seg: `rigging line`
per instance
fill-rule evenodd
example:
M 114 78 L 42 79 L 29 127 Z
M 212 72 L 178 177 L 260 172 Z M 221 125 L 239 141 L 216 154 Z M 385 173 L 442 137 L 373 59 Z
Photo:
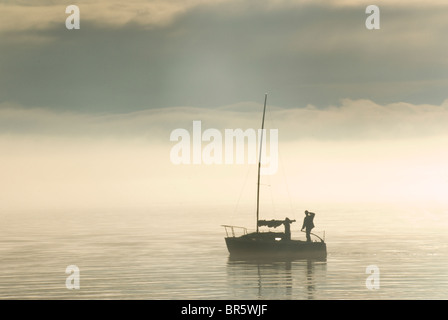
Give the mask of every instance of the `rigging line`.
M 238 208 L 240 201 L 246 185 L 248 180 L 249 172 L 252 170 L 250 169 L 252 168 L 248 167 L 243 185 L 238 198 L 234 211 L 234 215 L 236 215 L 236 212 Z M 233 220 L 232 218 L 231 220 Z
M 273 194 L 272 188 L 269 188 L 270 192 L 271 199 L 271 203 L 274 217 L 277 218 L 277 211 L 275 205 Z M 270 178 L 268 175 L 267 179 L 269 180 L 269 184 L 270 182 Z
M 292 202 L 291 193 L 290 195 L 289 185 L 287 181 L 286 176 L 284 165 L 282 159 L 282 158 L 280 155 L 280 145 L 279 143 L 278 150 L 278 156 L 280 164 L 281 170 L 282 168 L 283 179 L 285 180 L 286 188 L 290 206 L 291 213 L 293 216 L 294 212 Z M 272 127 L 276 128 L 273 118 L 271 108 L 268 109 L 270 121 L 272 123 Z
M 258 165 L 258 172 L 257 177 L 258 175 L 257 190 L 257 201 L 256 222 L 256 233 L 260 232 L 259 231 L 258 223 L 259 217 L 259 202 L 260 196 L 259 198 L 260 188 L 260 179 L 261 161 L 262 153 L 263 139 L 263 135 L 266 109 L 267 97 L 267 92 L 265 95 L 262 122 L 261 128 L 260 147 L 259 146 L 260 151 Z
M 293 207 L 292 200 L 289 188 L 289 184 L 288 184 L 286 175 L 283 163 L 281 158 L 279 155 L 280 160 L 280 164 L 282 169 L 283 176 L 285 181 L 287 192 L 289 200 L 291 212 L 291 214 L 295 214 L 294 213 Z
M 271 201 L 272 210 L 274 218 L 277 218 L 277 212 L 274 199 L 273 193 L 273 189 L 271 188 L 269 188 L 270 197 Z M 270 107 L 268 110 L 271 123 L 273 127 L 272 113 Z M 270 175 L 267 175 L 267 179 L 269 184 L 270 187 L 271 185 L 271 180 Z M 266 138 L 267 140 L 267 137 Z

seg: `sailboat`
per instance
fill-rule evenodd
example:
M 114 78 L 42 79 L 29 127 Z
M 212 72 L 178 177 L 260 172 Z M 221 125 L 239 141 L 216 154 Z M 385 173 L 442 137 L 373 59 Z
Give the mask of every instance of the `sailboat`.
M 315 234 L 311 233 L 314 238 L 307 241 L 291 239 L 290 224 L 296 221 L 288 218 L 284 220 L 259 220 L 260 204 L 260 174 L 264 123 L 266 110 L 267 94 L 265 94 L 261 131 L 260 149 L 258 165 L 257 188 L 256 230 L 257 231 L 248 233 L 247 228 L 229 225 L 223 225 L 226 231 L 225 241 L 231 257 L 235 257 L 250 258 L 254 257 L 267 258 L 289 258 L 293 259 L 297 258 L 310 259 L 326 259 L 327 253 L 326 243 L 322 238 Z M 265 226 L 269 228 L 275 228 L 284 225 L 284 232 L 260 231 L 258 227 Z

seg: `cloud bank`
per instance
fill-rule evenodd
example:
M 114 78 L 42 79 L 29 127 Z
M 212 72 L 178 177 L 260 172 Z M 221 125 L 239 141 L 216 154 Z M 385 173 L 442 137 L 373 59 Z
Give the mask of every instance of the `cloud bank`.
M 87 137 L 97 138 L 104 137 L 112 137 L 119 138 L 134 137 L 163 142 L 168 142 L 169 133 L 176 128 L 191 128 L 193 120 L 201 120 L 204 128 L 230 129 L 235 128 L 260 128 L 262 104 L 254 102 L 245 102 L 212 109 L 191 107 L 181 107 L 157 109 L 126 113 L 97 114 L 69 112 L 58 112 L 51 109 L 36 108 L 30 109 L 7 103 L 0 104 L 0 134 L 6 134 Z M 279 129 L 280 139 L 293 140 L 302 140 L 307 139 L 326 140 L 398 139 L 434 137 L 448 134 L 448 99 L 440 105 L 423 104 L 419 105 L 401 102 L 382 105 L 369 100 L 355 100 L 345 99 L 338 105 L 322 109 L 310 105 L 305 108 L 287 109 L 269 105 L 266 124 L 273 128 Z
M 82 16 L 86 21 L 100 24 L 106 27 L 116 27 L 133 23 L 143 27 L 164 26 L 172 22 L 179 16 L 197 8 L 215 6 L 225 4 L 224 8 L 228 8 L 234 14 L 242 10 L 254 10 L 253 4 L 257 2 L 259 9 L 268 11 L 292 8 L 298 8 L 310 5 L 324 7 L 365 7 L 372 3 L 368 1 L 346 0 L 274 0 L 264 1 L 261 7 L 257 1 L 237 0 L 140 0 L 131 0 L 124 2 L 116 0 L 102 0 L 93 2 L 88 0 L 71 1 L 67 0 L 60 1 L 44 0 L 15 0 L 0 4 L 0 32 L 32 30 L 43 30 L 65 22 L 65 8 L 70 5 L 75 4 L 82 9 Z M 413 7 L 422 7 L 421 1 L 416 0 L 404 1 L 394 0 L 396 1 L 387 1 L 387 6 L 408 8 Z M 448 7 L 446 1 L 440 0 L 425 1 L 424 7 Z

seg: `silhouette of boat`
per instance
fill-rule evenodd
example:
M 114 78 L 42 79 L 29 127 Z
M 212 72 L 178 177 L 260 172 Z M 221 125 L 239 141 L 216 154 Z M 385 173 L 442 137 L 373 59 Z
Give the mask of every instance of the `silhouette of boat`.
M 264 123 L 266 109 L 267 93 L 265 96 L 261 132 L 260 149 L 258 165 L 257 199 L 256 224 L 256 231 L 248 233 L 247 228 L 243 227 L 227 225 L 223 225 L 226 231 L 225 241 L 231 257 L 252 258 L 265 258 L 312 259 L 325 260 L 327 255 L 327 250 L 325 240 L 313 233 L 311 233 L 315 238 L 311 241 L 306 241 L 291 239 L 290 224 L 296 221 L 287 219 L 283 220 L 259 220 L 260 178 L 260 174 Z M 275 228 L 283 224 L 286 232 L 261 232 L 258 226 L 265 226 Z

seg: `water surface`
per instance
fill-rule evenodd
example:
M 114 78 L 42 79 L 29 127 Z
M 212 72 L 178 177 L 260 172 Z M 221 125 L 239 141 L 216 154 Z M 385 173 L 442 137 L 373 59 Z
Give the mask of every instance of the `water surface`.
M 209 205 L 169 204 L 140 209 L 54 210 L 46 212 L 2 212 L 0 231 L 0 299 L 262 299 L 448 299 L 448 240 L 446 212 L 442 209 L 422 209 L 411 207 L 333 205 L 321 206 L 316 212 L 316 232 L 325 233 L 329 256 L 326 261 L 299 260 L 295 261 L 246 261 L 230 259 L 224 241 L 225 230 L 219 225 L 236 222 L 251 225 L 253 219 L 250 207 L 248 218 L 228 217 L 235 214 L 233 206 Z M 80 290 L 68 290 L 65 285 L 67 276 L 65 270 L 71 264 L 80 268 Z M 366 267 L 376 265 L 380 272 L 380 286 L 378 290 L 366 289 Z M 298 232 L 301 222 L 292 225 L 293 237 L 304 239 L 304 234 Z M 297 212 L 288 218 L 302 220 L 302 213 Z

